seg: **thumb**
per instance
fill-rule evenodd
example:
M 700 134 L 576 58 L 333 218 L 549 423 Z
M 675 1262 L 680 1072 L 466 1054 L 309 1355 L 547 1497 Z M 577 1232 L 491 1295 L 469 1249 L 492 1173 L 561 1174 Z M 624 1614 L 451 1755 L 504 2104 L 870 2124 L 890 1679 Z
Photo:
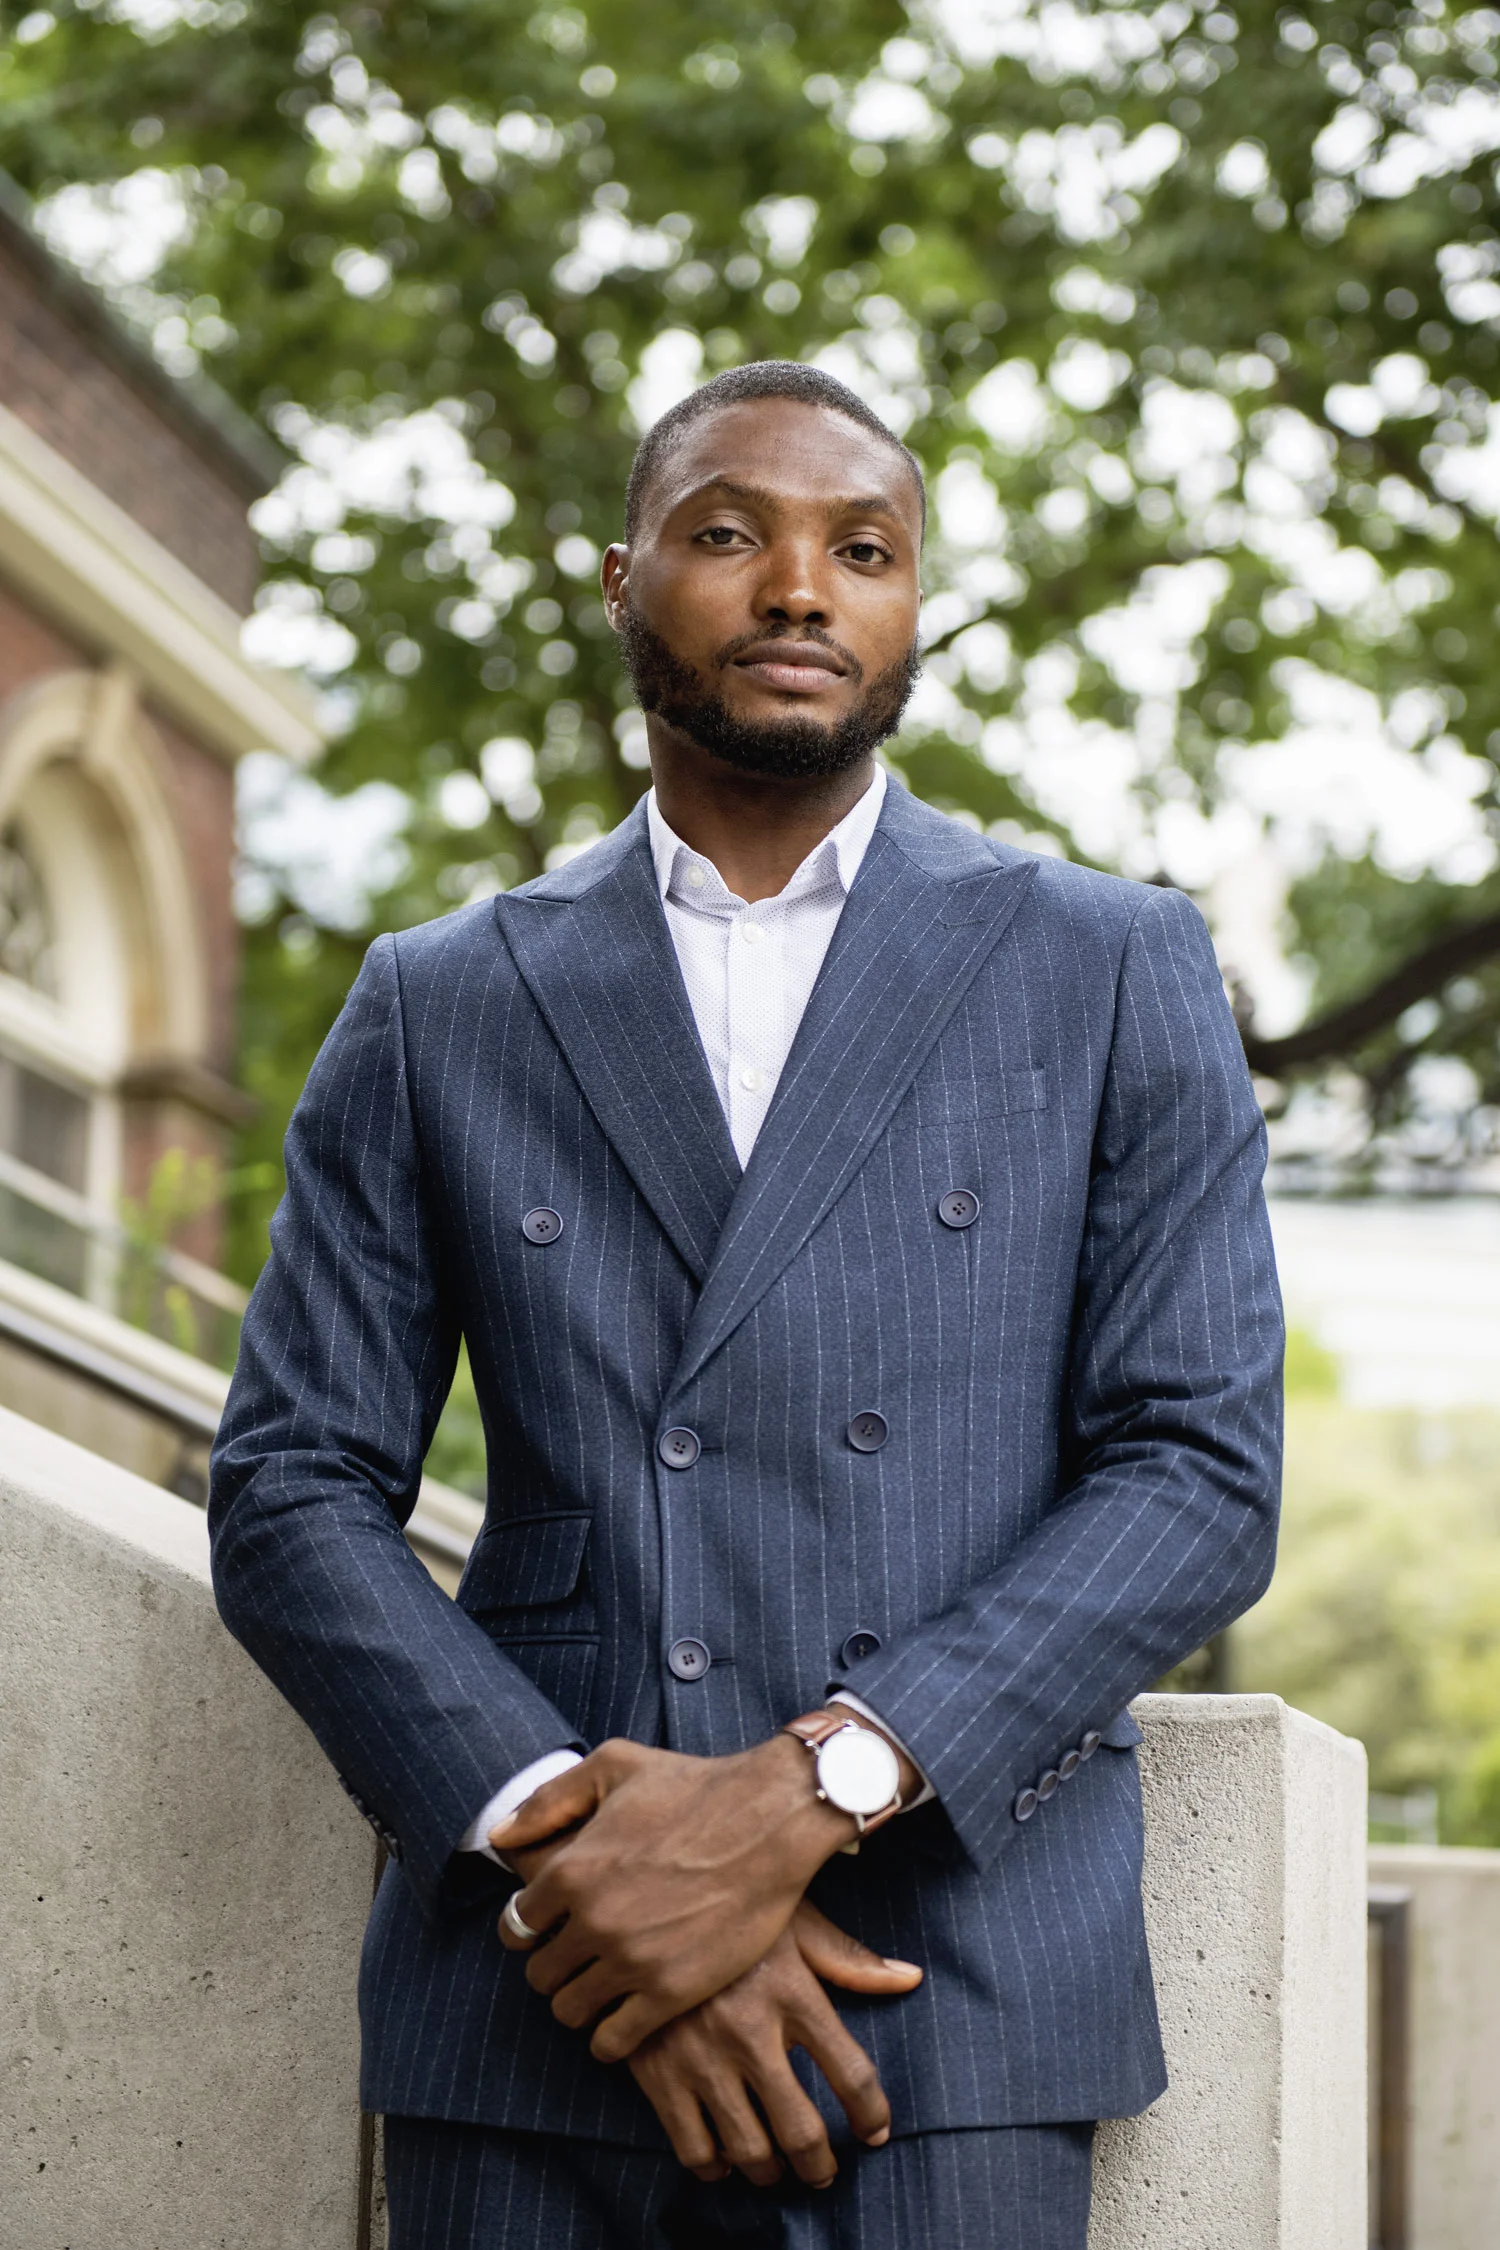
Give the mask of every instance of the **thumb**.
M 599 1785 L 600 1776 L 588 1758 L 545 1783 L 489 1832 L 489 1841 L 496 1850 L 521 1849 L 538 1844 L 586 1820 L 596 1810 L 606 1792 Z
M 793 1934 L 806 1966 L 819 1978 L 842 1989 L 875 1995 L 908 1993 L 922 1980 L 923 1972 L 916 1964 L 882 1958 L 848 1933 L 840 1929 L 806 1899 L 799 1906 L 793 1919 Z

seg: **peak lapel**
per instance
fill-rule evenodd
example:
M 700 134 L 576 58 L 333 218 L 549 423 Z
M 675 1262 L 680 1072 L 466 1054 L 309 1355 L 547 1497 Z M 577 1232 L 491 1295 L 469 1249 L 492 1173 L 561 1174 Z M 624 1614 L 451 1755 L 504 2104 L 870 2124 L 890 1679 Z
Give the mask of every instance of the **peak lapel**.
M 614 835 L 558 873 L 496 901 L 497 918 L 515 961 L 597 1120 L 687 1266 L 700 1282 L 706 1277 L 741 1172 L 702 1051 L 658 894 L 642 807 Z
M 1036 860 L 1013 852 L 1000 860 L 976 838 L 892 786 L 874 839 L 849 897 L 770 1109 L 727 1217 L 673 1382 L 689 1382 L 784 1270 L 853 1176 L 1025 896 L 1036 870 Z

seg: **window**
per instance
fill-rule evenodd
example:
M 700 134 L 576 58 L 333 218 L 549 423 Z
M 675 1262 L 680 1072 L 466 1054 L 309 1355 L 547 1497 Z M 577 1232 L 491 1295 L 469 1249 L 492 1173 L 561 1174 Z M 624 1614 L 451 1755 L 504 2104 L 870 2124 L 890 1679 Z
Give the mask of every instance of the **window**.
M 76 1293 L 84 1289 L 88 1265 L 89 1235 L 82 1211 L 72 1200 L 83 1195 L 87 1182 L 90 1105 L 87 1097 L 0 1051 L 0 1257 Z M 67 1194 L 47 1196 L 44 1180 Z
M 57 997 L 54 929 L 45 892 L 34 862 L 18 830 L 13 827 L 0 834 L 0 971 L 51 997 Z

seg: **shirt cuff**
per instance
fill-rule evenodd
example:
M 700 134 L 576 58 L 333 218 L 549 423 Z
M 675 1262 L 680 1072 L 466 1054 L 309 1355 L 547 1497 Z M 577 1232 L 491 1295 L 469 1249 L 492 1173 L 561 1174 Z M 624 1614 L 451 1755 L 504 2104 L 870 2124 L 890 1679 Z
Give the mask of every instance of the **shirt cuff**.
M 920 1792 L 901 1808 L 903 1812 L 909 1811 L 935 1798 L 936 1792 L 923 1770 L 902 1741 L 886 1724 L 877 1712 L 852 1693 L 839 1688 L 826 1697 L 826 1702 L 845 1705 L 881 1731 L 887 1738 L 916 1769 L 921 1785 Z
M 579 1752 L 569 1749 L 560 1749 L 534 1761 L 514 1775 L 485 1805 L 459 1841 L 458 1850 L 481 1854 L 503 1868 L 509 1865 L 488 1842 L 489 1833 L 548 1781 L 581 1762 Z

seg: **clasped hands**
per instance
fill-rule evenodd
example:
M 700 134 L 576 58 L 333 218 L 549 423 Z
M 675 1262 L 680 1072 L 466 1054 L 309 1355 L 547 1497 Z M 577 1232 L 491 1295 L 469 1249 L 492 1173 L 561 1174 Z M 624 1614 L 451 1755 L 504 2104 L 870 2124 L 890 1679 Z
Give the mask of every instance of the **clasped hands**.
M 782 2155 L 809 2185 L 827 2185 L 837 2168 L 823 2122 L 790 2068 L 788 2051 L 800 2045 L 822 2071 L 860 2140 L 877 2147 L 889 2137 L 889 2107 L 870 2059 L 842 2025 L 819 1980 L 869 1994 L 901 1995 L 921 1981 L 919 1967 L 883 1960 L 829 1923 L 803 1896 L 816 1870 L 855 1833 L 853 1818 L 816 1798 L 806 1750 L 787 1735 L 733 1756 L 705 1759 L 613 1740 L 540 1789 L 489 1838 L 524 1877 L 514 1907 L 540 1938 L 524 1942 L 502 1921 L 502 1943 L 528 1953 L 527 1980 L 550 1999 L 557 2020 L 581 2031 L 592 2025 L 591 2050 L 602 2062 L 628 2061 L 685 2167 L 709 2181 L 736 2167 L 759 2186 L 780 2177 Z

